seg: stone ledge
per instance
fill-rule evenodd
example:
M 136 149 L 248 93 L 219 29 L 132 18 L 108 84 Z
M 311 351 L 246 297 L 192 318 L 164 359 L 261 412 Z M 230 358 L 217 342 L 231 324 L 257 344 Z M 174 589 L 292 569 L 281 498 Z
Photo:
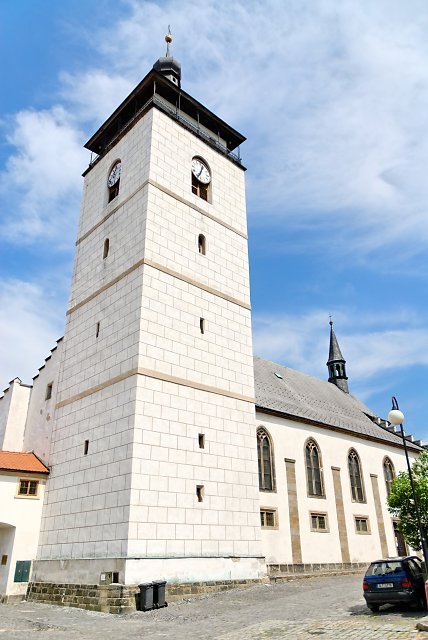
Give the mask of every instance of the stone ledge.
M 275 564 L 267 565 L 268 574 L 270 581 L 274 582 L 281 581 L 287 581 L 298 578 L 307 578 L 317 576 L 322 576 L 359 573 L 366 569 L 369 563 L 317 563 L 311 564 Z

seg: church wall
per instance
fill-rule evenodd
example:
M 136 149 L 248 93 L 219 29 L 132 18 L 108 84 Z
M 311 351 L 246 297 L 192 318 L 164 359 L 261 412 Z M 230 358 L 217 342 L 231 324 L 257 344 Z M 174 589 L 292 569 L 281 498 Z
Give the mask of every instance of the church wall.
M 0 476 L 0 503 L 1 507 L 0 520 L 0 556 L 7 555 L 7 564 L 0 569 L 0 595 L 7 594 L 11 596 L 25 593 L 27 583 L 21 582 L 14 582 L 15 569 L 17 561 L 32 561 L 36 554 L 46 480 L 35 474 L 8 472 L 3 472 Z M 37 497 L 17 497 L 19 478 L 39 480 L 39 492 Z
M 98 385 L 107 384 L 118 376 L 124 375 L 138 365 L 138 345 L 140 326 L 140 315 L 143 267 L 139 267 L 83 305 L 68 315 L 64 348 L 64 355 L 59 377 L 59 402 L 69 402 L 79 394 L 87 392 Z
M 292 556 L 290 538 L 290 525 L 289 504 L 284 459 L 295 460 L 296 483 L 298 488 L 298 515 L 302 563 L 339 563 L 348 561 L 342 557 L 338 528 L 332 467 L 340 468 L 340 475 L 344 509 L 349 559 L 351 563 L 368 562 L 383 555 L 378 528 L 376 509 L 372 486 L 371 475 L 377 476 L 386 539 L 389 555 L 397 555 L 391 517 L 386 507 L 386 489 L 383 472 L 383 461 L 386 455 L 393 462 L 396 474 L 407 469 L 404 454 L 397 448 L 345 434 L 315 427 L 257 412 L 256 417 L 257 427 L 264 426 L 273 439 L 276 474 L 276 493 L 260 491 L 260 507 L 278 509 L 278 529 L 268 530 L 262 528 L 263 549 L 268 564 L 291 564 L 296 561 Z M 308 497 L 304 449 L 308 437 L 315 439 L 321 453 L 325 493 L 325 497 Z M 350 447 L 357 451 L 361 462 L 366 501 L 362 503 L 352 502 L 347 458 Z M 328 532 L 314 532 L 310 530 L 310 512 L 328 513 Z M 370 534 L 356 533 L 354 516 L 369 517 Z
M 260 544 L 256 452 L 253 441 L 254 413 L 254 388 L 246 238 L 227 227 L 232 223 L 245 229 L 245 201 L 243 171 L 156 110 L 145 115 L 86 175 L 70 308 L 67 320 L 52 447 L 53 466 L 44 512 L 35 580 L 60 580 L 63 565 L 69 582 L 98 582 L 100 571 L 119 570 L 121 581 L 141 580 L 160 561 L 171 578 L 199 580 L 257 578 L 264 572 Z M 207 159 L 215 182 L 228 178 L 228 184 L 214 192 L 211 205 L 191 193 L 191 161 L 196 153 Z M 122 163 L 119 196 L 101 208 L 109 168 L 118 157 Z M 198 233 L 207 236 L 207 257 L 198 253 Z M 110 254 L 102 260 L 104 238 L 110 237 Z M 199 433 L 203 433 L 207 442 L 201 451 Z M 207 330 L 202 334 L 199 322 L 204 317 Z M 206 567 L 194 559 L 210 558 Z M 89 441 L 89 451 L 84 452 L 85 439 Z M 140 173 L 130 169 L 136 163 Z
M 135 403 L 134 383 L 132 378 L 128 378 L 58 409 L 52 445 L 52 458 L 54 462 L 48 485 L 43 513 L 38 560 L 122 557 L 126 552 L 128 527 L 132 445 Z M 38 568 L 38 579 L 42 577 L 44 569 Z M 85 454 L 85 440 L 88 440 L 88 450 Z
M 134 463 L 129 555 L 187 557 L 260 556 L 260 535 L 257 480 L 254 470 L 257 464 L 252 432 L 254 409 L 250 403 L 159 380 L 146 378 L 141 380 L 137 397 L 135 441 L 133 455 Z M 199 503 L 196 488 L 203 485 L 203 500 Z M 204 449 L 199 446 L 199 434 L 204 434 Z
M 49 465 L 52 430 L 55 418 L 55 408 L 58 390 L 58 382 L 59 368 L 63 346 L 63 340 L 60 339 L 43 366 L 39 370 L 38 375 L 33 379 L 33 383 L 26 421 L 23 445 L 23 450 L 28 451 L 33 451 L 45 464 Z M 52 384 L 51 397 L 47 399 L 47 386 Z
M 23 446 L 23 440 L 28 407 L 31 391 L 31 387 L 22 384 L 19 378 L 12 380 L 8 388 L 4 391 L 4 395 L 0 399 L 0 450 L 13 451 L 21 451 Z
M 133 126 L 131 135 L 127 134 L 114 145 L 111 150 L 98 160 L 87 172 L 84 178 L 83 195 L 77 238 L 81 238 L 91 230 L 94 226 L 98 224 L 119 205 L 130 196 L 135 195 L 149 177 L 150 155 L 150 147 L 153 111 L 149 111 Z M 109 203 L 108 196 L 107 180 L 109 172 L 115 161 L 120 159 L 122 163 L 122 171 L 120 179 L 119 195 Z M 113 212 L 112 217 L 117 214 Z
M 212 386 L 225 391 L 253 398 L 254 392 L 254 380 L 251 337 L 251 318 L 249 310 L 165 273 L 146 266 L 144 270 L 141 329 L 138 361 L 140 367 L 184 379 L 189 382 Z M 204 319 L 204 334 L 200 329 L 200 317 Z
M 151 179 L 180 198 L 193 204 L 204 212 L 213 214 L 224 223 L 228 225 L 246 235 L 247 227 L 244 179 L 244 172 L 242 168 L 229 160 L 222 154 L 205 144 L 204 141 L 177 124 L 165 114 L 155 109 L 153 113 L 153 140 L 150 171 Z M 208 203 L 193 193 L 191 189 L 191 164 L 193 156 L 201 156 L 208 164 L 212 177 L 211 194 Z

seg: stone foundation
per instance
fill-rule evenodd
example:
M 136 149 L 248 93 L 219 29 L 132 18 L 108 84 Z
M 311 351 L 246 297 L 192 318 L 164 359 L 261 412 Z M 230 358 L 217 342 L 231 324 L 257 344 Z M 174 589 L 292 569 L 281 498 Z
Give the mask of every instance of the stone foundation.
M 48 604 L 72 607 L 117 614 L 122 613 L 127 613 L 137 610 L 137 595 L 139 591 L 138 585 L 123 585 L 119 584 L 103 585 L 91 585 L 64 583 L 35 582 L 29 584 L 27 591 L 27 600 Z M 246 588 L 268 581 L 266 580 L 237 580 L 204 582 L 181 584 L 170 583 L 166 585 L 166 602 L 172 602 L 211 593 L 237 588 Z
M 27 599 L 38 602 L 118 614 L 132 612 L 137 610 L 137 595 L 139 591 L 138 585 L 124 585 L 120 584 L 102 585 L 94 585 L 65 583 L 34 582 L 29 584 L 27 592 Z M 284 580 L 288 580 L 298 577 L 309 577 L 315 575 L 331 575 L 349 573 L 362 573 L 367 567 L 367 563 L 332 563 L 328 564 L 277 564 L 267 565 L 270 577 L 265 579 L 193 582 L 189 583 L 166 583 L 166 602 L 173 602 L 198 596 L 238 588 L 243 589 L 259 584 L 266 583 L 269 579 L 274 582 Z
M 268 564 L 267 569 L 270 580 L 275 581 L 283 579 L 286 580 L 297 576 L 330 575 L 352 573 L 360 573 L 367 569 L 369 562 L 364 563 L 333 563 L 293 564 Z
M 126 586 L 118 584 L 106 585 L 89 585 L 85 584 L 57 583 L 38 582 L 29 584 L 27 591 L 27 600 L 48 604 L 79 608 L 110 613 L 122 613 L 135 611 L 135 594 L 139 591 L 137 586 Z

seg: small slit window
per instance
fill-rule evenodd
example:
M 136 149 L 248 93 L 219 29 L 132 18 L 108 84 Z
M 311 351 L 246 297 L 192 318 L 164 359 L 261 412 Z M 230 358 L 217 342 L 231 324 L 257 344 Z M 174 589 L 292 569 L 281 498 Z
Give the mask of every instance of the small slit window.
M 98 338 L 100 333 L 100 322 L 97 322 L 96 325 L 96 338 Z
M 53 383 L 48 383 L 50 384 L 47 384 L 45 395 L 45 400 L 48 400 L 52 398 Z
M 204 486 L 202 485 L 197 485 L 196 488 L 196 493 L 198 501 L 198 502 L 202 502 L 204 498 Z
M 206 255 L 206 239 L 204 235 L 203 234 L 199 234 L 198 239 L 198 250 L 201 255 Z
M 84 455 L 87 455 L 88 454 L 89 446 L 89 440 L 85 440 L 84 443 Z
M 110 248 L 109 238 L 106 238 L 104 242 L 103 249 L 103 259 L 106 259 L 109 253 L 109 246 Z
M 205 447 L 205 435 L 201 433 L 199 434 L 198 435 L 198 440 L 199 448 L 204 449 Z
M 205 332 L 205 319 L 201 317 L 200 320 L 200 330 L 201 334 L 204 334 Z

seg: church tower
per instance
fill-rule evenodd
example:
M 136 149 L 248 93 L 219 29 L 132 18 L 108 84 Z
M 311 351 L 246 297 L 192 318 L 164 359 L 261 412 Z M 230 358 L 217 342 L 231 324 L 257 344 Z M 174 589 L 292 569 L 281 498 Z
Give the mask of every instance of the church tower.
M 160 578 L 173 582 L 256 579 L 266 574 L 260 539 L 249 277 L 244 178 L 244 167 L 235 151 L 246 138 L 181 89 L 181 67 L 169 53 L 170 35 L 166 57 L 162 58 L 85 145 L 96 156 L 84 174 L 84 188 L 60 374 L 50 460 L 51 472 L 33 581 L 98 584 L 102 573 L 112 572 L 120 583 L 135 584 Z
M 342 355 L 333 327 L 333 322 L 330 318 L 330 337 L 329 356 L 327 364 L 329 375 L 328 381 L 334 384 L 345 393 L 349 393 L 348 384 L 347 382 L 348 378 L 346 374 L 346 362 Z

